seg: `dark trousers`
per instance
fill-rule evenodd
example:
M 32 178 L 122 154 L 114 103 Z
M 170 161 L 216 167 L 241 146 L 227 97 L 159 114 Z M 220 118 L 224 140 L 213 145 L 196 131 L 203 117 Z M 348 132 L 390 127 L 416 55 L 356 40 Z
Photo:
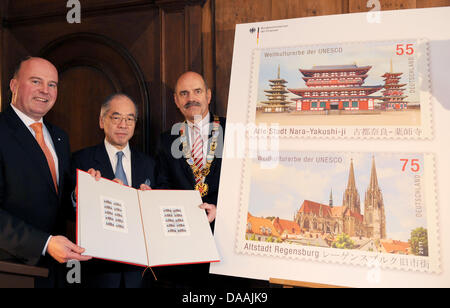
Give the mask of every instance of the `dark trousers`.
M 86 288 L 142 288 L 142 272 L 138 271 L 131 271 L 129 272 L 117 272 L 89 274 L 85 278 L 86 280 L 84 284 Z

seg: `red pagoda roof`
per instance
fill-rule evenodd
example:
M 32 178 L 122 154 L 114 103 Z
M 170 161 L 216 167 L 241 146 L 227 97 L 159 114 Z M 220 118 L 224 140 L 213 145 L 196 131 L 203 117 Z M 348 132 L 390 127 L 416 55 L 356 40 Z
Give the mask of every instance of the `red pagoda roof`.
M 407 85 L 405 84 L 389 83 L 388 83 L 384 85 L 385 88 L 392 87 L 403 87 Z
M 385 74 L 380 77 L 398 78 L 400 77 L 397 77 L 401 75 L 404 73 L 394 73 L 386 72 Z
M 375 86 L 370 86 L 348 87 L 334 87 L 314 88 L 292 89 L 287 88 L 290 92 L 300 96 L 302 96 L 303 93 L 308 92 L 323 92 L 327 91 L 329 92 L 334 91 L 332 92 L 341 91 L 359 91 L 364 90 L 369 92 L 369 94 L 372 93 L 376 92 L 383 88 L 383 85 L 379 85 Z
M 323 100 L 342 100 L 346 99 L 350 100 L 355 99 L 353 100 L 370 99 L 379 99 L 383 96 L 357 96 L 353 95 L 355 96 L 330 96 L 326 97 L 322 96 L 312 97 L 292 98 L 292 101 L 296 102 L 297 101 L 307 101 L 314 100 L 312 101 Z
M 367 78 L 369 76 L 366 74 L 362 74 L 364 75 L 347 76 L 330 76 L 326 78 L 335 79 L 341 79 L 350 77 L 354 78 L 355 77 L 361 78 L 363 80 Z M 305 81 L 318 79 L 317 78 L 319 77 L 306 76 L 301 78 Z M 322 77 L 321 77 L 319 78 L 324 78 Z
M 311 78 L 314 73 L 335 72 L 358 72 L 358 76 L 362 74 L 366 74 L 372 67 L 373 66 L 367 66 L 359 67 L 356 65 L 332 65 L 330 66 L 313 66 L 312 69 L 299 69 L 301 73 L 305 76 L 310 76 Z
M 346 85 L 344 84 L 351 85 L 362 85 L 365 81 L 367 75 L 361 75 L 362 79 L 357 80 L 342 79 L 334 77 L 329 78 L 332 80 L 323 81 L 325 80 L 317 80 L 317 78 L 311 77 L 303 77 L 303 79 L 308 87 L 316 85 Z
M 383 102 L 388 103 L 407 103 L 407 101 L 402 100 L 406 98 L 407 97 L 393 96 L 386 96 L 378 99 L 385 101 Z M 394 101 L 391 99 L 402 99 L 400 100 L 394 100 Z

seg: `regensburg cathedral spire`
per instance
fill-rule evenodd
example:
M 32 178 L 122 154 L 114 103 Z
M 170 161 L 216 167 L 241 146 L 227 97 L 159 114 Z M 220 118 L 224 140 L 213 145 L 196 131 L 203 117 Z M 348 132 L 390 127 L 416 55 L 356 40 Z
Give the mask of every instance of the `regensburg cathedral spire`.
M 343 206 L 352 211 L 353 212 L 361 213 L 360 206 L 360 197 L 358 192 L 356 188 L 354 170 L 353 164 L 353 160 L 351 160 L 350 170 L 349 174 L 348 183 L 347 187 L 344 193 L 343 200 Z
M 375 161 L 374 156 L 372 160 L 372 165 L 371 176 L 369 186 L 366 192 L 364 206 L 364 222 L 367 227 L 368 232 L 367 237 L 378 239 L 386 239 L 386 222 L 384 204 L 382 195 L 381 190 L 378 185 L 378 181 L 376 172 Z

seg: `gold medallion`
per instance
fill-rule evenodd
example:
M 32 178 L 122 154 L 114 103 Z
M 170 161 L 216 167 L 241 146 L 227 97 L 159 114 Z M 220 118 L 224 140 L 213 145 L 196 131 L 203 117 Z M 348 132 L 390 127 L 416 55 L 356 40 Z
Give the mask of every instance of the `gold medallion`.
M 185 120 L 184 125 L 180 130 L 182 146 L 182 150 L 187 163 L 190 167 L 196 180 L 200 182 L 195 185 L 195 190 L 199 191 L 202 197 L 204 197 L 208 194 L 209 186 L 205 182 L 206 177 L 210 174 L 210 170 L 211 164 L 214 159 L 216 150 L 218 145 L 217 140 L 219 136 L 220 120 L 218 116 L 214 116 L 214 119 L 212 127 L 212 140 L 210 144 L 209 152 L 207 154 L 206 159 L 207 163 L 201 170 L 195 165 L 191 150 L 188 148 L 188 144 L 186 135 L 187 123 Z
M 204 178 L 205 177 L 209 175 L 210 171 L 211 164 L 209 163 L 208 162 L 202 170 L 202 174 Z
M 195 190 L 199 191 L 201 195 L 201 197 L 203 197 L 207 195 L 208 193 L 208 188 L 209 190 L 208 184 L 200 182 L 195 186 Z
M 210 169 L 208 168 L 204 168 L 202 171 L 202 175 L 205 177 L 209 175 L 210 171 Z
M 192 168 L 192 169 L 194 176 L 196 179 L 201 177 L 202 175 L 202 170 L 201 170 L 194 165 L 195 167 L 196 168 Z
M 210 147 L 211 149 L 211 151 L 215 151 L 217 147 L 217 142 L 212 142 Z

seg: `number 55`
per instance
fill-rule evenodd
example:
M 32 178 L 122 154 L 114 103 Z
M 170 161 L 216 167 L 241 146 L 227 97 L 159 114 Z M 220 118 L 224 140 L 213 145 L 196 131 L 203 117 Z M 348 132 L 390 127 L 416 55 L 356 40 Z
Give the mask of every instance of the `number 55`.
M 406 44 L 406 49 L 404 48 L 404 44 L 397 44 L 396 50 L 396 54 L 399 55 L 404 55 L 404 54 L 408 55 L 412 55 L 414 52 L 413 44 Z

